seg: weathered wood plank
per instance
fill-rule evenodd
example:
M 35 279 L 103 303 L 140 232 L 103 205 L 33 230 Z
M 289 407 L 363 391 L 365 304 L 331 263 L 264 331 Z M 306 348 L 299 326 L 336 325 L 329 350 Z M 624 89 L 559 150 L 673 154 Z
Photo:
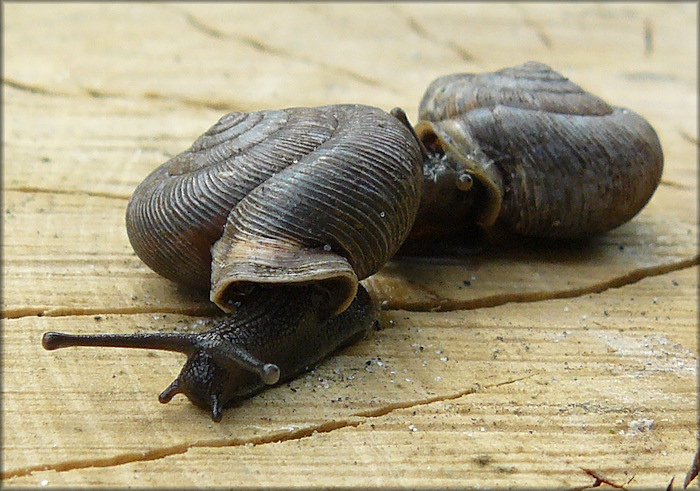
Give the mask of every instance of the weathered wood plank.
M 2 485 L 250 486 L 254 485 L 527 486 L 591 486 L 596 479 L 580 469 L 585 467 L 629 488 L 665 487 L 674 475 L 678 488 L 697 448 L 697 148 L 697 4 L 186 4 L 35 4 L 3 3 L 3 171 Z M 176 355 L 122 350 L 68 350 L 48 354 L 38 345 L 42 331 L 84 332 L 182 329 L 210 310 L 205 296 L 182 290 L 146 268 L 132 252 L 124 228 L 124 210 L 131 191 L 157 165 L 182 150 L 227 111 L 352 102 L 405 108 L 413 121 L 425 86 L 437 76 L 458 71 L 488 71 L 530 60 L 544 61 L 609 102 L 631 108 L 648 118 L 660 135 L 666 158 L 663 182 L 652 201 L 634 221 L 581 247 L 498 244 L 483 252 L 431 259 L 395 260 L 367 283 L 383 307 L 382 329 L 290 384 L 265 393 L 228 412 L 218 426 L 181 397 L 161 407 L 155 398 L 177 373 L 182 360 Z
M 49 323 L 74 332 L 91 332 L 95 327 L 128 331 L 132 326 L 150 324 L 148 316 L 109 316 L 99 321 L 83 317 L 8 320 L 8 333 L 3 344 L 5 360 L 4 466 L 8 484 L 85 484 L 156 485 L 170 482 L 175 468 L 180 485 L 194 486 L 204 474 L 210 486 L 287 485 L 290 473 L 305 476 L 296 484 L 381 485 L 419 486 L 434 485 L 471 486 L 488 481 L 496 486 L 531 484 L 580 487 L 592 480 L 580 468 L 591 468 L 622 483 L 636 476 L 630 487 L 657 486 L 686 471 L 695 448 L 697 342 L 695 337 L 697 268 L 690 268 L 598 294 L 519 305 L 516 314 L 510 305 L 467 312 L 431 313 L 386 312 L 382 319 L 383 329 L 318 367 L 313 373 L 259 396 L 226 413 L 221 425 L 208 422 L 204 413 L 179 399 L 160 407 L 154 397 L 177 371 L 177 356 L 125 351 L 117 359 L 105 352 L 74 350 L 47 357 L 33 341 Z M 6 354 L 23 348 L 28 359 L 45 358 L 42 368 L 29 374 L 19 360 Z M 89 368 L 93 375 L 88 381 L 78 367 Z M 167 317 L 180 326 L 181 317 Z M 130 431 L 111 432 L 116 426 Z M 370 468 L 358 474 L 358 465 Z

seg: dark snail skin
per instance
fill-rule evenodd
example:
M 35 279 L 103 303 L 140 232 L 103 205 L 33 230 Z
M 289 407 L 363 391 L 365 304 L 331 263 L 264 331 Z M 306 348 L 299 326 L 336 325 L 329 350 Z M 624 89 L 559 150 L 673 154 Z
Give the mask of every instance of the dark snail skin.
M 414 129 L 399 108 L 389 113 L 365 105 L 342 105 L 227 114 L 183 152 L 157 168 L 135 190 L 127 206 L 126 226 L 134 251 L 154 272 L 189 288 L 209 290 L 211 300 L 225 312 L 208 331 L 194 334 L 171 333 L 74 335 L 45 332 L 42 345 L 49 350 L 72 346 L 104 346 L 167 350 L 186 354 L 187 360 L 178 378 L 159 395 L 162 403 L 181 393 L 219 422 L 223 409 L 307 370 L 334 351 L 358 339 L 376 322 L 376 309 L 368 292 L 357 282 L 377 272 L 405 243 L 418 250 L 440 251 L 434 245 L 497 229 L 509 234 L 550 239 L 577 239 L 603 233 L 633 218 L 649 200 L 661 178 L 664 157 L 655 131 L 643 118 L 629 110 L 611 106 L 541 63 L 529 63 L 491 73 L 448 75 L 431 83 L 419 107 L 420 120 Z
M 419 121 L 415 129 L 427 152 L 423 199 L 410 239 L 449 234 L 459 229 L 455 222 L 469 226 L 475 223 L 510 234 L 547 239 L 580 239 L 607 232 L 630 220 L 646 205 L 660 182 L 663 166 L 663 153 L 657 134 L 646 120 L 631 110 L 612 106 L 541 63 L 529 62 L 522 65 L 482 74 L 454 74 L 438 78 L 430 84 L 419 106 Z
M 197 406 L 208 411 L 214 421 L 221 421 L 223 407 L 231 406 L 259 392 L 268 386 L 283 383 L 308 370 L 333 351 L 362 337 L 376 320 L 375 306 L 366 290 L 360 285 L 356 296 L 348 308 L 338 315 L 331 316 L 323 310 L 328 303 L 325 293 L 309 285 L 297 287 L 282 287 L 286 293 L 271 287 L 258 287 L 247 302 L 238 304 L 236 310 L 215 320 L 212 328 L 202 333 L 168 333 L 119 335 L 111 334 L 82 336 L 50 332 L 44 334 L 42 342 L 45 349 L 50 350 L 68 346 L 102 346 L 166 350 L 186 354 L 187 359 L 178 377 L 159 396 L 160 402 L 167 403 L 177 394 L 184 394 Z M 270 364 L 263 360 L 274 360 Z
M 137 255 L 158 274 L 187 287 L 210 290 L 210 299 L 226 312 L 209 331 L 198 334 L 158 333 L 149 334 L 74 336 L 47 332 L 42 340 L 46 350 L 72 346 L 106 346 L 169 350 L 184 353 L 188 358 L 179 376 L 159 397 L 165 403 L 180 392 L 198 406 L 207 409 L 215 421 L 221 420 L 221 411 L 267 386 L 283 382 L 308 369 L 340 347 L 362 336 L 377 316 L 370 296 L 358 282 L 379 270 L 404 242 L 414 220 L 422 190 L 422 152 L 411 127 L 394 115 L 372 107 L 357 104 L 227 114 L 187 149 L 158 168 L 136 188 L 127 206 L 126 221 L 128 236 Z

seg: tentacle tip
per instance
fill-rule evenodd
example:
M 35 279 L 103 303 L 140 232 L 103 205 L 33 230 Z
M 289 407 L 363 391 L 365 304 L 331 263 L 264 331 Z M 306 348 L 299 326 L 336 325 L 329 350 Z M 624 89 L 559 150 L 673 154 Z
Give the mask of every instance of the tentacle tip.
M 216 422 L 220 422 L 222 418 L 222 409 L 219 397 L 216 395 L 211 395 L 211 417 L 212 421 Z
M 280 377 L 280 370 L 278 366 L 274 364 L 268 363 L 263 366 L 261 376 L 262 381 L 267 385 L 274 385 L 279 381 Z
M 402 108 L 397 106 L 398 107 L 395 107 L 390 110 L 390 114 L 403 122 L 407 120 L 407 116 L 405 112 Z
M 175 395 L 182 392 L 179 387 L 178 381 L 176 378 L 159 396 L 159 402 L 164 404 L 170 402 Z
M 460 191 L 467 191 L 472 188 L 473 184 L 473 179 L 471 174 L 467 172 L 462 172 L 458 177 L 456 185 Z
M 54 350 L 60 348 L 60 340 L 63 336 L 62 334 L 55 332 L 45 332 L 42 337 L 42 347 L 46 350 Z

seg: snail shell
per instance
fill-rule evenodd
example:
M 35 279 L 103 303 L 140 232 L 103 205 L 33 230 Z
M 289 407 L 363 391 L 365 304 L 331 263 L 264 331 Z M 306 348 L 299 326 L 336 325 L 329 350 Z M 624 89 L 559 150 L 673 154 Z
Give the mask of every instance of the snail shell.
M 228 114 L 192 144 L 191 148 L 158 168 L 137 187 L 127 207 L 127 231 L 135 252 L 154 271 L 180 284 L 210 289 L 211 300 L 225 311 L 231 311 L 230 302 L 251 284 L 318 284 L 329 291 L 336 304 L 331 311 L 342 312 L 354 298 L 358 281 L 376 272 L 401 245 L 414 220 L 421 193 L 422 162 L 420 150 L 410 131 L 394 117 L 379 109 L 357 105 L 336 105 L 320 107 Z
M 194 142 L 190 148 L 159 167 L 138 186 L 128 204 L 126 216 L 128 236 L 137 255 L 156 272 L 182 285 L 210 289 L 210 299 L 228 313 L 202 334 L 181 333 L 73 336 L 60 333 L 45 333 L 42 343 L 47 350 L 71 346 L 112 346 L 170 350 L 185 353 L 189 357 L 177 379 L 159 396 L 166 403 L 177 393 L 183 393 L 195 404 L 210 411 L 213 420 L 221 420 L 221 409 L 279 381 L 288 380 L 363 333 L 375 319 L 372 300 L 358 281 L 374 273 L 396 252 L 408 234 L 417 212 L 422 188 L 422 155 L 417 139 L 399 109 L 391 115 L 376 108 L 359 105 L 330 106 L 228 114 Z
M 644 207 L 660 182 L 664 155 L 656 132 L 641 116 L 627 109 L 611 106 L 541 63 L 529 62 L 522 65 L 486 74 L 457 74 L 441 77 L 430 84 L 419 106 L 419 121 L 416 132 L 431 156 L 426 164 L 425 193 L 412 237 L 423 236 L 449 232 L 457 221 L 474 222 L 506 232 L 532 237 L 576 239 L 606 232 L 629 220 Z

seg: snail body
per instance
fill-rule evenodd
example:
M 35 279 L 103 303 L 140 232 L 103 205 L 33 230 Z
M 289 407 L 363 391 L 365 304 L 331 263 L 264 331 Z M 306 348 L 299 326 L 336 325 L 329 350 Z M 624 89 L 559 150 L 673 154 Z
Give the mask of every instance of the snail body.
M 411 237 L 416 238 L 446 234 L 456 229 L 455 222 L 474 223 L 509 234 L 550 239 L 579 239 L 606 232 L 628 221 L 644 207 L 660 182 L 663 165 L 663 153 L 656 132 L 642 117 L 628 109 L 613 107 L 541 63 L 529 62 L 522 65 L 484 74 L 457 74 L 440 77 L 430 84 L 419 106 L 419 121 L 415 130 L 430 155 L 425 164 L 425 190 L 420 210 Z M 463 186 L 466 175 L 474 186 Z
M 46 332 L 41 343 L 49 350 L 70 346 L 105 346 L 168 350 L 188 355 L 179 376 L 158 398 L 164 403 L 180 392 L 219 421 L 224 409 L 268 386 L 286 381 L 306 370 L 338 348 L 362 336 L 376 318 L 375 305 L 359 281 L 377 272 L 405 242 L 448 237 L 461 228 L 476 225 L 531 237 L 578 238 L 605 232 L 632 218 L 648 202 L 660 179 L 664 159 L 656 133 L 644 119 L 628 110 L 612 107 L 539 63 L 529 63 L 490 74 L 444 76 L 431 84 L 420 105 L 420 121 L 414 130 L 400 109 L 390 112 L 358 104 L 226 114 L 186 150 L 154 170 L 135 190 L 126 209 L 127 234 L 137 255 L 155 272 L 186 287 L 209 290 L 210 299 L 225 312 L 206 333 L 177 333 L 72 335 Z

